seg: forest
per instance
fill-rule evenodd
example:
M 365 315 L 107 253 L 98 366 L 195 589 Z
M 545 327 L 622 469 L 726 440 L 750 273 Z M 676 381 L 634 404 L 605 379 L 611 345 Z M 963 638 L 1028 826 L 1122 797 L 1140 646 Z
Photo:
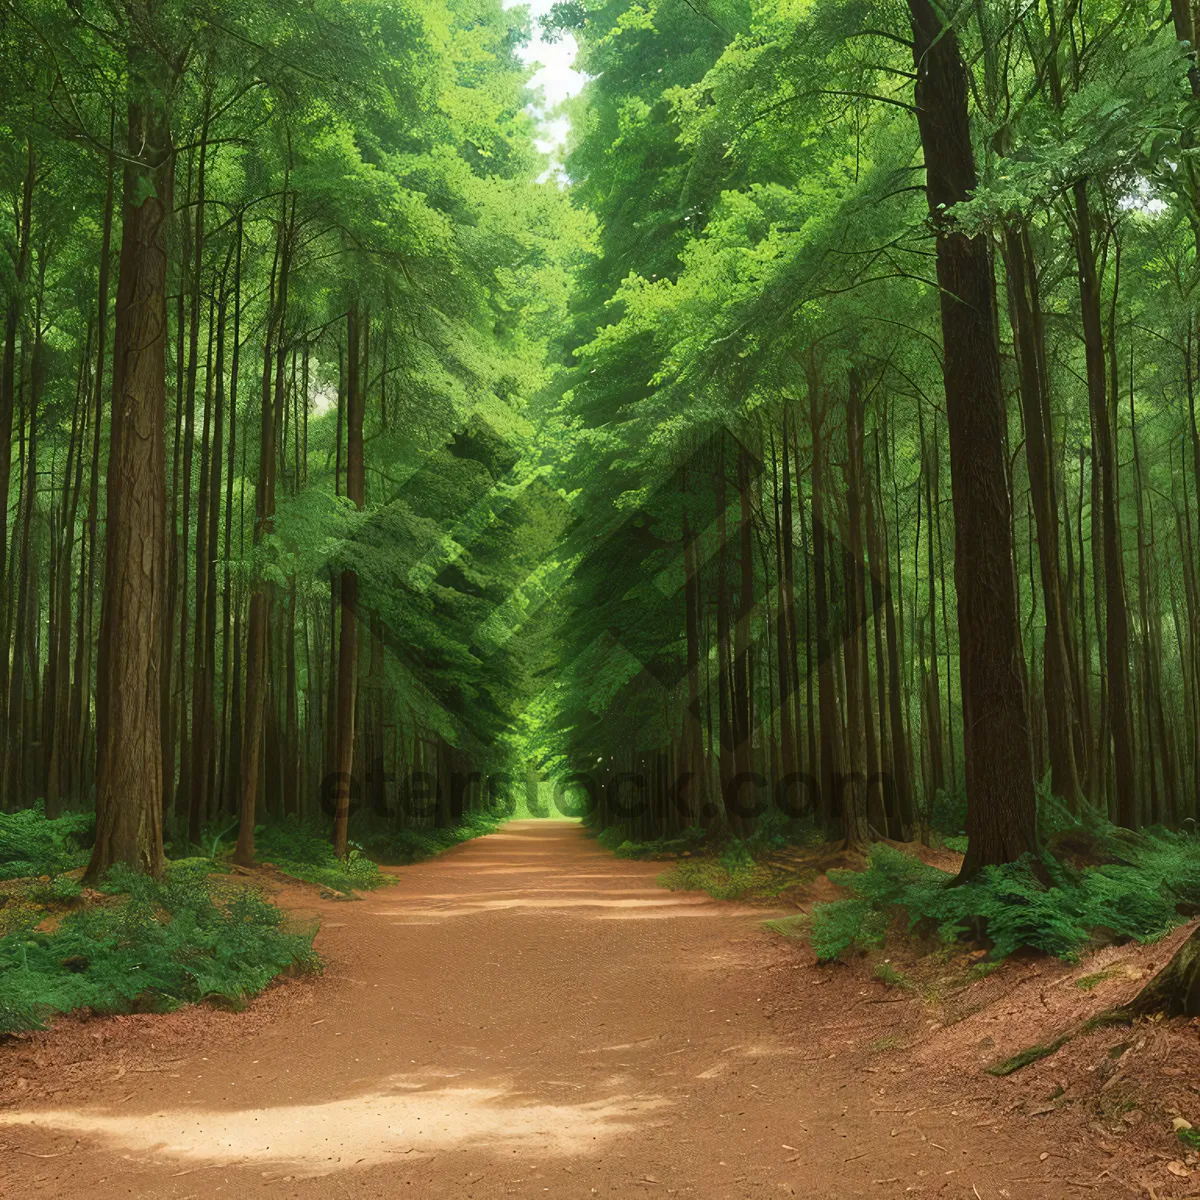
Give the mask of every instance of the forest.
M 579 872 L 620 870 L 641 904 L 697 905 L 699 946 L 724 947 L 736 920 L 771 918 L 776 948 L 836 990 L 881 986 L 916 1012 L 935 989 L 979 988 L 981 1012 L 1030 960 L 1078 985 L 1062 993 L 1092 1008 L 1014 1017 L 982 1067 L 1047 1084 L 1120 1025 L 1154 1026 L 1158 1059 L 1200 1071 L 1200 418 L 1200 5 L 1181 0 L 618 0 L 7 0 L 0 9 L 0 543 L 0 1055 L 27 1084 L 90 1017 L 153 1018 L 190 1054 L 184 1004 L 271 1005 L 378 945 L 386 989 L 460 970 L 488 995 L 489 945 L 518 946 L 546 977 L 510 985 L 573 1004 L 618 983 L 620 955 L 683 953 L 664 931 L 620 952 L 595 920 L 565 938 L 535 918 Z M 1146 1185 L 1132 1148 L 1094 1194 L 1180 1196 L 1200 1164 L 1196 1095 L 1138 1096 L 1125 1108 L 1168 1132 L 1139 1148 L 1172 1168 Z M 455 939 L 402 928 L 358 943 L 355 922 L 433 907 L 437 920 L 490 921 Z M 767 1195 L 652 1156 L 638 1161 L 705 1196 Z M 63 1163 L 52 1194 L 108 1196 L 89 1166 Z M 553 103 L 533 72 L 547 55 L 575 82 Z M 16 1134 L 24 1103 L 0 1090 L 0 1135 Z M 1091 1099 L 1047 1135 L 1072 1145 Z M 1015 1158 L 959 1186 L 1015 1181 Z M 843 1168 L 813 1149 L 808 1178 L 829 1181 Z M 865 1181 L 907 1184 L 908 1162 Z M 138 1195 L 175 1195 L 148 1173 Z M 429 1194 L 464 1195 L 434 1171 Z M 79 1111 L 57 1127 L 95 1133 Z

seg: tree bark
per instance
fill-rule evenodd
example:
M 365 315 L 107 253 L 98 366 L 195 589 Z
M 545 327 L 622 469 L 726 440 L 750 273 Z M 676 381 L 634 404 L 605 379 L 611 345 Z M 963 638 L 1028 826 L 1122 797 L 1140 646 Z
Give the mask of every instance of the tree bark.
M 118 862 L 157 876 L 163 872 L 162 819 L 163 789 L 159 684 L 162 648 L 164 522 L 165 518 L 164 465 L 167 227 L 172 208 L 174 154 L 170 137 L 170 120 L 162 90 L 150 86 L 129 107 L 113 357 L 113 396 L 107 481 L 106 548 L 97 680 L 98 706 L 98 762 L 96 796 L 96 840 L 86 877 L 93 881 Z M 138 62 L 132 64 L 134 78 L 143 78 Z
M 1037 536 L 1040 573 L 1046 626 L 1043 651 L 1048 743 L 1052 791 L 1073 809 L 1081 798 L 1074 746 L 1075 710 L 1068 634 L 1069 624 L 1059 557 L 1058 509 L 1051 458 L 1052 436 L 1046 395 L 1043 390 L 1029 288 L 1034 267 L 1028 256 L 1025 231 L 1005 230 L 1005 257 L 1008 270 L 1008 293 L 1016 346 L 1020 396 L 1025 432 L 1025 450 Z
M 255 826 L 266 706 L 268 702 L 266 663 L 268 646 L 271 588 L 268 580 L 259 576 L 254 582 L 249 609 L 246 653 L 246 687 L 241 750 L 239 832 L 234 858 L 241 865 L 252 865 L 255 854 Z M 285 354 L 283 328 L 287 302 L 291 241 L 286 214 L 287 198 L 285 189 L 277 236 L 278 290 L 273 296 L 265 346 L 261 404 L 260 445 L 253 543 L 257 546 L 273 531 L 275 507 L 276 454 L 276 418 L 270 367 L 274 350 L 277 379 L 282 375 Z
M 963 707 L 969 848 L 961 872 L 966 878 L 985 865 L 1005 863 L 1038 849 L 1029 724 L 1017 610 L 1006 442 L 1006 410 L 1000 371 L 998 330 L 989 252 L 984 236 L 968 237 L 947 216 L 945 211 L 973 194 L 976 178 L 967 103 L 965 72 L 954 27 L 945 25 L 931 0 L 909 0 L 917 77 L 915 95 L 925 165 L 930 221 L 937 234 L 936 254 L 944 348 L 943 366 L 951 458 L 951 481 L 955 520 L 955 577 L 960 648 L 960 691 Z
M 1117 823 L 1133 829 L 1139 824 L 1130 703 L 1128 624 L 1114 441 L 1106 372 L 1099 282 L 1097 276 L 1086 180 L 1079 180 L 1073 190 L 1076 215 L 1076 251 L 1079 270 L 1081 309 L 1092 434 L 1093 469 L 1099 480 L 1103 554 L 1103 578 L 1108 734 L 1112 742 Z M 1103 757 L 1107 758 L 1107 743 L 1102 743 Z

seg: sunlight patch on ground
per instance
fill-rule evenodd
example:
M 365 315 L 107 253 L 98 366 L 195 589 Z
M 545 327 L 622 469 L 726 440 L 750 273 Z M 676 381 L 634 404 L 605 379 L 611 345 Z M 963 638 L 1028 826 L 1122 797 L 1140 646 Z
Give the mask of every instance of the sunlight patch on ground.
M 62 1130 L 98 1139 L 128 1154 L 228 1165 L 253 1162 L 285 1164 L 304 1174 L 323 1175 L 354 1165 L 371 1166 L 467 1145 L 498 1150 L 522 1149 L 550 1154 L 577 1155 L 597 1150 L 603 1142 L 636 1129 L 641 1117 L 665 1106 L 661 1099 L 620 1096 L 578 1105 L 514 1103 L 509 1092 L 495 1088 L 451 1088 L 411 1091 L 413 1084 L 400 1076 L 392 1083 L 395 1091 L 317 1104 L 223 1111 L 184 1111 L 138 1116 L 63 1110 L 0 1113 L 0 1125 Z

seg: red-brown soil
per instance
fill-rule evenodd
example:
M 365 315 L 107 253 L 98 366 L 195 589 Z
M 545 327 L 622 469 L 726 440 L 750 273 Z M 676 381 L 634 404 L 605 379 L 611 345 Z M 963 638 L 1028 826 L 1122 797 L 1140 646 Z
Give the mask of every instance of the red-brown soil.
M 1200 1178 L 1170 1128 L 1175 1114 L 1200 1123 L 1200 1030 L 1180 1023 L 1097 1030 L 1006 1079 L 987 1075 L 982 1068 L 1124 999 L 1187 931 L 1154 947 L 1110 949 L 1085 966 L 1020 961 L 963 988 L 887 989 L 871 977 L 870 963 L 818 967 L 806 946 L 762 931 L 763 910 L 655 887 L 661 864 L 614 860 L 570 822 L 517 822 L 422 865 L 396 870 L 398 884 L 349 903 L 322 899 L 311 889 L 286 886 L 277 897 L 290 910 L 321 917 L 325 975 L 282 982 L 239 1014 L 194 1007 L 167 1015 L 68 1021 L 0 1048 L 0 1195 L 102 1200 L 120 1197 L 487 1198 L 669 1195 L 705 1198 L 935 1197 L 968 1200 L 1200 1196 Z M 1087 992 L 1073 982 L 1119 960 L 1122 970 Z

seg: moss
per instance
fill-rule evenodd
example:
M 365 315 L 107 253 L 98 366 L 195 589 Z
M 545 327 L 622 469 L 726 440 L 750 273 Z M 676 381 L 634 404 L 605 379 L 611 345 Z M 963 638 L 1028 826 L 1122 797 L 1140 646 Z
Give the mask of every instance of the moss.
M 1100 984 L 1108 980 L 1124 974 L 1124 967 L 1120 964 L 1114 964 L 1100 971 L 1080 977 L 1075 982 L 1075 987 L 1087 991 L 1093 990 Z
M 1032 1063 L 1053 1055 L 1070 1039 L 1069 1035 L 1065 1035 L 1050 1043 L 1034 1045 L 1005 1060 L 986 1068 L 988 1074 L 1004 1077 L 1011 1074 Z

